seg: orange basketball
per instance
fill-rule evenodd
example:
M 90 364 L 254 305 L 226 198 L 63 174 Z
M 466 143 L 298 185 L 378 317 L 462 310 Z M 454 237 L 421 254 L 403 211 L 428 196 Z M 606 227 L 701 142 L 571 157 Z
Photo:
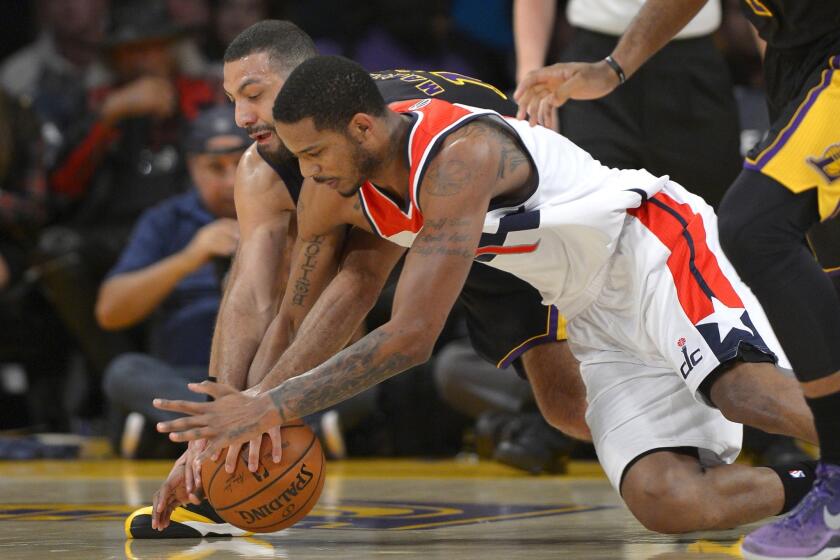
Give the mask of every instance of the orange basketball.
M 249 471 L 247 465 L 248 444 L 242 447 L 234 473 L 227 473 L 224 468 L 225 450 L 216 461 L 205 460 L 201 468 L 202 481 L 209 501 L 219 515 L 226 521 L 244 530 L 261 533 L 278 531 L 290 527 L 307 515 L 317 502 L 324 485 L 325 459 L 318 439 L 310 428 L 301 423 L 282 426 L 282 455 L 280 463 L 273 463 L 270 438 L 264 434 L 261 444 L 259 463 L 256 473 Z

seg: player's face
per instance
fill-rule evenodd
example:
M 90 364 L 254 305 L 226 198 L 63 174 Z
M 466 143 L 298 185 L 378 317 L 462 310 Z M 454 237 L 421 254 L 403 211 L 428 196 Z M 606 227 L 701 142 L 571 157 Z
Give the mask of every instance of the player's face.
M 238 126 L 245 129 L 251 138 L 256 141 L 261 152 L 271 155 L 278 154 L 283 149 L 273 126 L 273 107 L 274 101 L 284 82 L 272 65 L 268 53 L 258 52 L 224 64 L 224 88 L 226 96 L 235 104 L 235 118 Z
M 201 154 L 195 154 L 189 157 L 188 164 L 191 178 L 196 186 L 207 209 L 217 217 L 236 218 L 236 212 L 234 202 L 234 179 L 237 166 L 243 152 L 242 150 L 229 153 L 215 154 L 211 153 Z M 241 139 L 234 138 L 234 145 L 241 145 Z M 219 137 L 214 139 L 223 142 L 226 137 Z
M 306 178 L 311 178 L 317 183 L 332 189 L 342 196 L 351 197 L 357 193 L 363 181 L 370 176 L 380 163 L 378 158 L 344 133 L 329 130 L 317 131 L 310 117 L 296 123 L 277 123 L 276 128 L 281 140 L 298 159 L 302 175 Z

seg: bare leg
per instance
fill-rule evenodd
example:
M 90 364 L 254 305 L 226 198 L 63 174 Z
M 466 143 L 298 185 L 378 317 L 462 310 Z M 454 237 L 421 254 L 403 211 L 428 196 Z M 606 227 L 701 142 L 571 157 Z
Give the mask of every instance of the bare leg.
M 760 429 L 766 432 L 786 435 L 816 443 L 817 437 L 813 416 L 806 402 L 800 385 L 796 379 L 785 376 L 774 365 L 767 363 L 752 363 L 740 362 L 714 382 L 711 389 L 711 397 L 713 402 L 727 419 Z
M 579 364 L 570 351 L 566 341 L 541 344 L 523 353 L 522 360 L 527 376 L 532 386 L 539 410 L 550 425 L 570 436 L 586 441 L 591 441 L 591 433 L 585 421 L 586 403 L 586 390 L 580 374 Z
M 751 467 L 735 464 L 704 468 L 695 457 L 668 451 L 658 451 L 639 459 L 627 472 L 621 486 L 622 497 L 634 516 L 648 529 L 656 532 L 672 534 L 706 530 L 727 529 L 778 514 L 784 505 L 784 490 L 780 479 L 770 468 Z

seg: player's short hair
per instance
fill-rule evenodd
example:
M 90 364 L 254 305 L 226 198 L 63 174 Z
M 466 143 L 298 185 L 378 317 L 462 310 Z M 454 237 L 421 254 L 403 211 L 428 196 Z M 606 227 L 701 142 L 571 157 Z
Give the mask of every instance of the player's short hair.
M 238 60 L 252 54 L 263 52 L 268 53 L 271 62 L 283 76 L 289 75 L 293 69 L 306 60 L 318 55 L 318 51 L 311 37 L 293 23 L 283 20 L 264 20 L 253 25 L 244 30 L 230 43 L 225 51 L 223 58 L 224 63 Z
M 277 97 L 273 109 L 273 116 L 276 122 L 295 123 L 308 117 L 312 117 L 316 129 L 344 131 L 354 115 L 358 113 L 380 116 L 384 114 L 386 109 L 385 101 L 368 72 L 357 63 L 340 56 L 319 56 L 305 61 L 291 73 Z

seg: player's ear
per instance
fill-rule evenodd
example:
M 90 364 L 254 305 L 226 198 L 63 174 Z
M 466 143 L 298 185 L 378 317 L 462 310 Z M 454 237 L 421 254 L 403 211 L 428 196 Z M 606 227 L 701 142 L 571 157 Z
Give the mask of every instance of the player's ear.
M 352 138 L 361 143 L 370 138 L 374 123 L 370 115 L 363 113 L 357 113 L 352 117 L 348 127 L 348 132 Z

